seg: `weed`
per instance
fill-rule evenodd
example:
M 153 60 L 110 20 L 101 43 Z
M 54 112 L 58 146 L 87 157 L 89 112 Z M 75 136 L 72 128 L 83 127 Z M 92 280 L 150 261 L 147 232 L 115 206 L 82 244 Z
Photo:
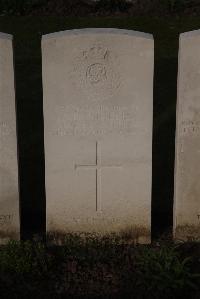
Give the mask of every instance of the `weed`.
M 0 0 L 0 10 L 2 15 L 9 14 L 9 15 L 16 14 L 22 15 L 29 12 L 34 8 L 38 7 L 39 6 L 46 5 L 48 1 L 46 0 Z
M 58 298 L 55 296 L 82 296 L 89 295 L 95 298 L 97 294 L 103 298 L 116 295 L 127 296 L 129 298 L 166 298 L 178 298 L 184 295 L 199 295 L 200 289 L 200 269 L 198 247 L 198 242 L 191 247 L 196 253 L 194 257 L 186 255 L 186 252 L 180 247 L 176 247 L 172 244 L 167 246 L 162 245 L 161 247 L 127 244 L 122 244 L 120 239 L 113 235 L 101 237 L 88 234 L 82 235 L 74 234 L 67 234 L 65 240 L 64 246 L 56 246 L 46 247 L 43 243 L 29 242 L 12 242 L 0 248 L 0 278 L 1 298 L 26 298 L 32 296 L 31 298 L 38 298 L 50 296 L 53 298 Z M 183 251 L 182 256 L 179 251 Z
M 188 257 L 182 260 L 174 247 L 167 247 L 165 246 L 158 249 L 152 248 L 143 247 L 139 254 L 135 258 L 130 268 L 129 273 L 125 272 L 131 277 L 131 284 L 130 281 L 128 289 L 130 292 L 131 286 L 139 292 L 140 296 L 147 296 L 148 293 L 148 298 L 159 298 L 162 293 L 162 298 L 178 298 L 182 295 L 187 291 L 194 292 L 199 289 L 200 277 L 200 273 L 192 273 L 192 257 Z M 125 276 L 126 284 L 129 277 Z
M 174 13 L 180 13 L 188 8 L 195 7 L 199 6 L 199 0 L 142 0 L 138 1 L 130 0 L 100 0 L 96 1 L 92 0 L 26 0 L 0 0 L 0 15 L 22 15 L 31 14 L 35 15 L 38 12 L 43 14 L 66 15 L 78 15 L 83 16 L 84 14 L 88 15 L 95 14 L 100 15 L 104 14 L 109 15 L 123 13 L 144 15 L 144 14 L 148 15 L 150 13 L 154 15 L 162 15 Z

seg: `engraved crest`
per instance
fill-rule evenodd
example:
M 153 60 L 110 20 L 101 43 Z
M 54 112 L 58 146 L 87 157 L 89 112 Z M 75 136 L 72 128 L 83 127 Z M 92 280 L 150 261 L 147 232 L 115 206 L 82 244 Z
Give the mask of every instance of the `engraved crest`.
M 87 70 L 86 74 L 87 78 L 91 84 L 97 84 L 107 79 L 106 76 L 106 69 L 104 65 L 99 63 L 95 63 L 91 65 L 90 65 Z
M 76 88 L 81 89 L 81 92 L 84 92 L 88 98 L 90 98 L 95 101 L 95 100 L 104 99 L 111 97 L 116 92 L 120 85 L 120 72 L 119 63 L 116 55 L 115 55 L 109 50 L 104 46 L 98 44 L 84 50 L 80 50 L 80 52 L 75 59 L 74 68 L 71 75 L 73 81 L 76 86 Z

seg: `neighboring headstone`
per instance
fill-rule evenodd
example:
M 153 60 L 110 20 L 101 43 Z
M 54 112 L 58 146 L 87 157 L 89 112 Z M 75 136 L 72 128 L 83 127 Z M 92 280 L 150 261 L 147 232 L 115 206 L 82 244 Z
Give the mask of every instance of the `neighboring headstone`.
M 16 124 L 15 101 L 14 75 L 13 60 L 13 53 L 12 36 L 6 34 L 0 33 L 0 243 L 4 243 L 11 239 L 19 239 L 20 233 L 19 208 L 18 176 L 17 153 Z
M 60 236 L 67 232 L 91 232 L 104 234 L 114 232 L 128 234 L 137 242 L 146 243 L 150 241 L 151 219 L 152 136 L 153 98 L 153 62 L 154 58 L 153 39 L 151 35 L 134 31 L 115 29 L 82 29 L 61 32 L 43 36 L 42 44 L 43 66 L 44 112 L 46 177 L 47 232 Z
M 176 145 L 175 185 L 174 214 L 174 237 L 177 239 L 181 239 L 185 240 L 194 238 L 196 239 L 200 239 L 200 160 L 200 30 L 184 33 L 180 35 L 179 63 L 178 84 L 177 120 Z

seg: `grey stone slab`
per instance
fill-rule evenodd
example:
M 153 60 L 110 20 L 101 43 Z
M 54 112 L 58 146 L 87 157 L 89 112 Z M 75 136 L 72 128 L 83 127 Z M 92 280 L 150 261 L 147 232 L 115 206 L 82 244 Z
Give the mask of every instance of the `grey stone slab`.
M 152 157 L 152 128 L 153 106 L 153 64 L 154 56 L 152 36 L 128 30 L 108 29 L 85 29 L 68 31 L 44 36 L 42 40 L 44 111 L 46 179 L 47 233 L 60 235 L 70 232 L 85 232 L 105 234 L 113 232 L 118 233 L 132 233 L 133 239 L 137 242 L 145 243 L 150 241 L 151 221 L 151 189 Z
M 176 146 L 175 179 L 174 213 L 174 238 L 185 240 L 192 239 L 200 239 L 200 185 L 199 181 L 200 173 L 200 54 L 200 30 L 196 30 L 194 31 L 180 34 L 179 55 L 178 88 L 177 113 Z
M 152 40 L 153 38 L 152 34 L 145 33 L 143 32 L 128 30 L 124 29 L 112 28 L 82 28 L 84 29 L 79 29 L 67 30 L 43 35 L 42 39 L 44 40 L 46 39 L 62 37 L 71 35 L 96 34 L 112 34 L 123 35 L 127 35 L 135 37 L 148 38 Z
M 0 33 L 0 243 L 5 243 L 11 239 L 19 239 L 20 228 L 19 213 L 19 201 L 18 178 L 17 151 L 16 126 L 15 96 L 14 79 L 13 56 L 12 36 L 6 34 Z

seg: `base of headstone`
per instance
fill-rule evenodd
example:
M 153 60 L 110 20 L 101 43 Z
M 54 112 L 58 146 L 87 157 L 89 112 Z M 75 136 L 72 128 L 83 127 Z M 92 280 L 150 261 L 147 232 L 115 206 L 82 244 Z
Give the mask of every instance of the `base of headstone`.
M 109 232 L 105 231 L 99 232 L 74 231 L 48 231 L 47 234 L 46 241 L 47 239 L 47 244 L 52 245 L 62 246 L 62 245 L 66 244 L 66 239 L 68 239 L 71 237 L 77 236 L 84 240 L 84 239 L 88 237 L 93 238 L 102 238 L 106 237 L 108 239 L 113 240 L 118 240 L 119 243 L 124 244 L 131 244 L 135 245 L 142 244 L 150 244 L 151 242 L 151 233 L 148 229 L 144 228 L 134 227 L 135 228 L 131 228 L 128 230 L 122 230 L 118 232 Z
M 0 231 L 0 245 L 5 245 L 9 243 L 11 241 L 20 241 L 20 234 L 17 232 L 12 232 Z
M 174 232 L 174 239 L 176 242 L 181 241 L 200 241 L 200 225 L 183 225 L 181 226 L 177 226 Z

